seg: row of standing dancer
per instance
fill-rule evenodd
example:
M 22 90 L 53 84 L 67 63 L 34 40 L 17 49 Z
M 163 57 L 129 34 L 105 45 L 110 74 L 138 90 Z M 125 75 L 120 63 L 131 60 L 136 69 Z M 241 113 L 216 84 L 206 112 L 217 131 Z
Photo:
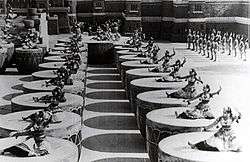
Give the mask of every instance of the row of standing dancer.
M 223 54 L 232 55 L 235 57 L 239 56 L 243 61 L 247 61 L 247 52 L 249 48 L 249 43 L 248 39 L 245 35 L 241 35 L 236 33 L 229 33 L 227 32 L 223 33 L 220 31 L 216 31 L 214 28 L 211 33 L 206 33 L 189 29 L 188 31 L 187 40 L 187 48 L 197 52 L 202 55 L 207 57 L 214 61 L 218 60 L 217 59 L 217 55 L 219 54 Z

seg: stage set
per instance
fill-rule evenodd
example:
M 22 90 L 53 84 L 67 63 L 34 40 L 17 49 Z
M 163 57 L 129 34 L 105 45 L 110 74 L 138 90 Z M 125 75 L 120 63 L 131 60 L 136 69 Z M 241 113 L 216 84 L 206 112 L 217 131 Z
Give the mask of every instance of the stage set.
M 249 111 L 250 69 L 249 48 L 250 2 L 246 0 L 213 0 L 165 0 L 143 1 L 139 0 L 123 1 L 95 0 L 91 1 L 65 0 L 22 0 L 18 3 L 14 0 L 0 0 L 0 82 L 0 162 L 143 162 L 234 162 L 238 161 L 247 162 L 250 149 L 249 130 L 250 118 Z

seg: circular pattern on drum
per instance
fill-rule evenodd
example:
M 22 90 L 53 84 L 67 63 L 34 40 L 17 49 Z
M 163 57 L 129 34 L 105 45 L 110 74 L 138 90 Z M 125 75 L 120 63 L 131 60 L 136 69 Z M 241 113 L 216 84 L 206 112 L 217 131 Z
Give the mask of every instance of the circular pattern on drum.
M 188 146 L 188 142 L 193 143 L 201 142 L 202 141 L 207 139 L 212 136 L 215 132 L 195 132 L 191 133 L 184 133 L 172 136 L 169 137 L 162 140 L 159 144 L 159 155 L 158 159 L 161 161 L 171 161 L 190 162 L 188 161 L 197 162 L 216 162 L 225 161 L 229 162 L 241 161 L 245 161 L 246 156 L 242 156 L 244 152 L 222 152 L 208 151 L 204 151 L 193 149 L 192 148 Z
M 146 124 L 147 150 L 149 154 L 149 156 L 152 162 L 157 162 L 158 148 L 158 144 L 162 139 L 170 136 L 173 135 L 186 132 L 197 132 L 202 130 L 202 128 L 207 126 L 214 122 L 214 120 L 202 119 L 187 119 L 177 118 L 175 113 L 180 114 L 186 110 L 190 110 L 193 108 L 185 107 L 177 107 L 175 108 L 166 108 L 154 110 L 150 112 L 146 115 L 147 117 Z
M 39 98 L 46 95 L 52 96 L 51 92 L 40 92 L 38 93 L 32 93 L 21 95 L 16 97 L 11 100 L 12 110 L 13 112 L 17 111 L 30 110 L 44 109 L 42 108 L 48 107 L 49 103 L 46 103 L 34 102 L 33 97 L 37 97 Z M 68 93 L 65 93 L 66 102 L 61 102 L 59 103 L 59 107 L 64 110 L 71 111 L 77 109 L 83 105 L 83 99 L 81 96 Z
M 126 95 L 125 91 L 99 91 L 97 92 L 91 92 L 86 94 L 86 97 L 93 99 L 104 99 L 108 100 L 112 98 L 112 100 L 122 100 L 126 99 Z
M 50 79 L 58 77 L 57 76 L 56 71 L 54 70 L 43 70 L 45 71 L 40 71 L 32 73 L 32 76 L 37 79 Z
M 115 133 L 113 134 L 105 134 L 93 136 L 85 139 L 82 143 L 83 146 L 91 150 L 96 151 L 114 153 L 146 153 L 145 147 L 145 143 L 143 138 L 142 138 L 140 134 L 129 134 L 131 133 L 123 134 L 119 133 Z
M 64 66 L 65 62 L 49 62 L 47 63 L 39 64 L 39 68 L 41 68 L 43 70 L 56 70 L 63 66 Z
M 49 62 L 64 62 L 67 60 L 65 59 L 60 56 L 49 56 L 47 57 L 46 58 L 45 56 L 44 61 Z
M 96 83 L 91 83 L 87 84 L 88 89 L 89 88 L 98 89 L 123 89 L 122 83 L 120 82 L 98 82 Z
M 33 161 L 40 162 L 63 162 L 67 161 L 72 162 L 77 162 L 78 157 L 78 153 L 76 145 L 69 141 L 61 139 L 49 137 L 46 137 L 45 141 L 48 142 L 51 146 L 51 153 L 47 155 L 35 157 L 16 157 L 10 156 L 0 155 L 0 161 L 5 162 L 35 162 Z M 30 139 L 26 141 L 26 136 L 22 136 L 18 138 L 13 137 L 5 138 L 0 139 L 0 145 L 4 148 L 8 148 L 17 144 L 22 143 L 22 142 L 31 147 L 34 143 L 34 140 Z
M 102 102 L 98 103 L 94 103 L 87 105 L 86 106 L 86 110 L 96 112 L 104 112 L 109 113 L 107 112 L 118 113 L 130 113 L 131 111 L 130 112 L 129 102 Z
M 80 131 L 81 127 L 81 117 L 77 114 L 69 112 L 61 112 L 55 114 L 57 119 L 62 122 L 54 124 L 52 124 L 45 130 L 46 134 L 54 137 L 61 138 L 67 138 L 71 135 L 76 134 Z M 31 123 L 26 121 L 22 120 L 22 117 L 26 117 L 30 115 L 39 111 L 41 110 L 30 110 L 26 111 L 23 111 L 12 113 L 7 114 L 0 117 L 0 124 L 1 136 L 4 137 L 8 137 L 10 132 L 20 130 L 22 130 L 28 126 Z
M 84 121 L 84 124 L 89 127 L 98 129 L 111 130 L 136 130 L 138 129 L 136 124 L 136 120 L 134 116 L 119 116 L 114 115 L 110 116 L 100 116 L 88 119 Z
M 26 83 L 23 84 L 24 91 L 27 92 L 31 93 L 36 92 L 50 92 L 57 87 L 53 85 L 46 85 L 46 81 L 50 81 L 48 80 L 36 80 L 38 81 L 34 81 Z M 77 94 L 81 94 L 84 88 L 84 83 L 80 81 L 74 80 L 73 83 L 73 85 L 64 85 L 63 91 L 68 93 Z

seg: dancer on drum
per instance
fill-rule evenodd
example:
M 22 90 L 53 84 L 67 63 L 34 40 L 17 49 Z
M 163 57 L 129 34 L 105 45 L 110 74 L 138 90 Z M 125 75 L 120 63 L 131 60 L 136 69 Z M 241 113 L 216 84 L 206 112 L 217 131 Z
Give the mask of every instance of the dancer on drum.
M 173 47 L 173 53 L 171 56 L 170 53 L 167 49 L 165 52 L 165 55 L 163 57 L 156 61 L 156 63 L 158 63 L 163 60 L 162 65 L 158 67 L 152 68 L 154 69 L 149 69 L 150 72 L 167 72 L 170 70 L 168 69 L 170 65 L 169 63 L 170 61 L 173 57 L 174 55 L 175 57 L 175 50 Z
M 158 45 L 154 45 L 154 46 L 151 52 L 149 53 L 147 57 L 149 58 L 145 60 L 141 60 L 140 63 L 143 64 L 156 64 L 157 62 L 157 55 L 160 50 L 159 46 Z
M 180 114 L 179 115 L 176 111 L 175 113 L 177 118 L 188 119 L 214 119 L 214 117 L 212 113 L 211 114 L 209 105 L 210 99 L 214 97 L 214 95 L 219 95 L 219 94 L 221 90 L 221 86 L 219 90 L 213 93 L 210 93 L 210 87 L 209 85 L 205 85 L 203 88 L 203 92 L 199 94 L 193 98 L 186 100 L 186 101 L 188 104 L 189 105 L 191 101 L 198 99 L 201 101 L 191 110 L 187 110 L 184 112 Z
M 168 94 L 168 92 L 166 92 L 167 97 L 175 98 L 179 98 L 188 99 L 192 98 L 196 96 L 196 92 L 195 83 L 200 83 L 204 84 L 203 83 L 200 78 L 197 77 L 197 74 L 195 70 L 193 69 L 191 69 L 189 73 L 189 75 L 181 77 L 179 76 L 175 77 L 178 79 L 184 79 L 188 81 L 188 84 L 186 86 L 175 92 Z
M 178 73 L 181 67 L 183 67 L 186 62 L 186 58 L 185 57 L 183 61 L 182 64 L 180 60 L 177 60 L 175 64 L 169 66 L 168 68 L 170 72 L 168 76 L 164 76 L 158 79 L 155 80 L 158 82 L 174 82 L 181 81 L 181 80 L 177 78 Z
M 37 97 L 33 97 L 34 102 L 39 102 L 47 104 L 47 103 L 51 103 L 55 101 L 62 102 L 66 102 L 65 93 L 66 92 L 63 92 L 62 88 L 57 86 L 56 88 L 52 90 L 52 95 L 46 95 L 39 98 Z
M 51 116 L 50 124 L 54 124 L 62 122 L 63 121 L 58 120 L 57 115 L 56 117 L 56 113 L 62 112 L 62 110 L 59 106 L 59 102 L 55 100 L 51 102 L 48 107 L 44 108 L 44 110 L 39 111 L 30 115 L 26 117 L 22 117 L 23 120 L 26 121 L 31 122 L 29 121 L 33 119 L 34 118 L 38 118 L 36 117 L 40 115 L 38 114 L 45 113 L 43 114 L 49 117 Z
M 223 113 L 223 115 L 219 117 L 210 125 L 204 128 L 206 130 L 211 128 L 217 125 L 218 128 L 220 124 L 220 127 L 218 131 L 208 139 L 195 144 L 188 142 L 188 144 L 192 149 L 196 149 L 204 151 L 227 151 L 240 152 L 241 148 L 238 143 L 237 138 L 233 129 L 232 126 L 235 122 L 239 124 L 239 119 L 241 119 L 241 113 L 237 112 L 238 113 L 233 113 L 232 109 L 229 107 L 228 108 L 224 108 Z
M 49 125 L 51 121 L 52 117 L 51 113 L 47 111 L 39 111 L 39 112 L 29 117 L 30 124 L 23 130 L 18 131 L 10 133 L 10 136 L 18 138 L 18 136 L 29 136 L 25 139 L 28 140 L 31 138 L 33 138 L 35 142 L 33 146 L 29 146 L 24 143 L 21 143 L 10 147 L 5 149 L 0 153 L 3 155 L 6 153 L 10 153 L 15 156 L 20 157 L 21 157 L 43 156 L 49 154 L 51 148 L 50 144 L 45 141 L 46 138 L 45 133 L 45 129 L 50 126 Z

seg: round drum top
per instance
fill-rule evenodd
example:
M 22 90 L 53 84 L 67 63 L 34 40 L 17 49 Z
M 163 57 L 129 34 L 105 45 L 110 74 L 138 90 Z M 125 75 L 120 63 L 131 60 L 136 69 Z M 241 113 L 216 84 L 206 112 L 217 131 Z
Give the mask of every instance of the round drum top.
M 45 104 L 46 103 L 34 102 L 33 97 L 37 97 L 39 98 L 46 95 L 52 95 L 51 92 L 40 92 L 38 93 L 31 93 L 18 96 L 11 99 L 11 103 L 14 104 L 27 107 L 36 107 L 37 109 L 42 108 L 48 107 L 49 105 L 49 103 Z M 66 102 L 61 102 L 59 103 L 59 107 L 66 107 L 68 105 L 82 105 L 83 103 L 83 98 L 81 96 L 68 93 L 65 93 Z
M 0 161 L 5 162 L 54 162 L 62 162 L 66 161 L 75 162 L 77 161 L 78 155 L 77 146 L 73 143 L 69 141 L 61 139 L 49 137 L 48 137 L 44 140 L 50 143 L 51 147 L 50 153 L 47 155 L 35 157 L 13 157 L 5 155 L 0 155 Z M 0 139 L 0 146 L 1 146 L 0 150 L 22 143 L 24 143 L 30 147 L 32 147 L 34 143 L 34 139 L 30 139 L 26 141 L 26 136 L 21 136 L 16 139 L 15 137 L 4 138 Z
M 40 71 L 32 73 L 32 76 L 42 79 L 50 79 L 58 77 L 57 76 L 56 71 L 54 70 L 43 70 L 45 71 Z
M 118 53 L 116 54 L 123 55 L 137 55 L 142 53 L 140 52 L 133 51 L 125 50 L 121 50 L 116 52 Z
M 125 44 L 125 41 L 126 43 L 129 39 L 129 37 L 124 36 L 120 37 L 121 38 L 117 41 L 115 41 L 113 42 L 114 46 L 121 46 Z
M 148 59 L 144 57 L 139 57 L 136 55 L 123 55 L 119 57 L 120 62 L 128 61 L 137 60 L 144 60 Z
M 125 67 L 133 67 L 137 68 L 138 66 L 138 68 L 143 67 L 152 67 L 159 66 L 159 64 L 141 64 L 140 61 L 125 61 L 127 62 L 123 62 L 121 65 Z
M 63 62 L 67 60 L 65 59 L 60 56 L 47 56 L 49 57 L 45 57 L 44 59 L 45 61 L 49 61 L 52 62 L 50 61 L 59 62 Z
M 64 51 L 68 48 L 62 47 L 56 47 L 52 48 L 52 51 Z
M 67 55 L 62 51 L 51 51 L 50 50 L 49 55 L 54 56 L 59 56 L 57 55 L 62 56 Z
M 72 41 L 68 38 L 61 38 L 63 39 L 58 39 L 57 42 L 60 43 L 70 43 Z
M 187 106 L 187 103 L 183 101 L 183 99 L 172 98 L 168 98 L 166 95 L 166 90 L 159 90 L 155 91 L 150 91 L 138 94 L 137 97 L 139 100 L 150 103 L 163 104 L 165 105 L 166 104 L 172 105 Z
M 119 46 L 115 46 L 114 49 L 118 51 L 119 50 L 128 50 L 133 49 L 135 48 L 129 47 Z
M 54 45 L 57 47 L 69 47 L 71 45 L 63 43 L 62 43 L 58 43 Z
M 148 68 L 140 68 L 136 69 L 132 69 L 125 72 L 130 75 L 141 76 L 150 76 L 155 77 L 159 76 L 158 77 L 167 75 L 170 73 L 165 73 L 159 72 L 161 73 L 156 72 L 152 72 L 148 71 Z M 142 64 L 145 65 L 147 64 Z
M 46 86 L 46 85 L 45 81 L 49 81 L 47 80 L 36 80 L 38 81 L 34 81 L 22 84 L 24 85 L 22 86 L 26 89 L 34 91 L 44 91 L 49 92 L 56 88 L 57 87 L 52 85 Z M 84 83 L 76 80 L 74 80 L 73 85 L 64 85 L 64 89 L 69 89 L 74 86 L 82 86 L 83 88 Z
M 193 127 L 191 128 L 198 127 L 203 127 L 207 126 L 213 122 L 215 121 L 213 120 L 203 119 L 199 119 L 193 120 L 176 118 L 175 113 L 176 112 L 179 114 L 183 112 L 188 109 L 192 109 L 188 107 L 177 107 L 175 108 L 166 108 L 154 110 L 148 113 L 147 116 L 147 120 L 149 120 L 153 122 L 165 125 L 169 125 L 177 127 Z
M 214 132 L 194 132 L 192 133 L 183 133 L 172 136 L 169 137 L 162 140 L 159 144 L 159 149 L 166 154 L 176 158 L 182 159 L 184 161 L 205 162 L 219 162 L 223 161 L 228 162 L 245 161 L 249 161 L 243 158 L 247 158 L 250 156 L 242 156 L 248 154 L 241 152 L 240 153 L 234 152 L 224 152 L 206 151 L 202 151 L 194 149 L 192 149 L 188 146 L 188 142 L 195 143 L 205 140 L 212 136 Z
M 139 79 L 136 79 L 131 81 L 130 84 L 137 87 L 153 87 L 167 89 L 176 89 L 184 86 L 185 84 L 185 82 L 157 82 L 155 79 L 157 78 L 143 78 Z
M 26 111 L 23 111 L 12 113 L 7 114 L 0 117 L 0 128 L 1 128 L 13 131 L 20 130 L 22 130 L 28 126 L 31 123 L 23 120 L 22 121 L 22 117 L 26 117 L 30 115 L 39 111 L 40 110 L 30 110 Z M 57 113 L 56 115 L 59 120 L 62 121 L 62 122 L 54 124 L 50 124 L 47 130 L 64 129 L 68 128 L 68 127 L 77 125 L 81 123 L 81 118 L 78 114 L 70 112 L 62 111 L 64 112 Z
M 50 69 L 54 70 L 58 69 L 64 65 L 66 63 L 64 62 L 49 62 L 47 63 L 39 64 L 39 67 L 45 69 Z

